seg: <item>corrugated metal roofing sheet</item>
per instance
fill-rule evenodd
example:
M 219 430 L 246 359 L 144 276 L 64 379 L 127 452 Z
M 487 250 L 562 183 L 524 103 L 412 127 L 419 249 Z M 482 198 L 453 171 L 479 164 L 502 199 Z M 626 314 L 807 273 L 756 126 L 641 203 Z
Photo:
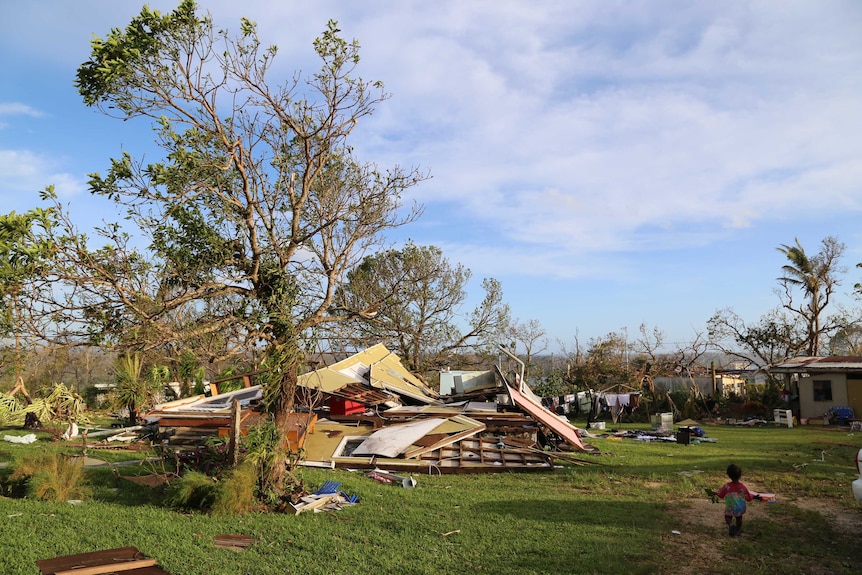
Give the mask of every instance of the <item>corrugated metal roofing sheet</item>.
M 826 357 L 802 357 L 792 358 L 771 367 L 771 371 L 776 372 L 819 371 L 862 371 L 862 357 L 854 356 L 830 356 Z

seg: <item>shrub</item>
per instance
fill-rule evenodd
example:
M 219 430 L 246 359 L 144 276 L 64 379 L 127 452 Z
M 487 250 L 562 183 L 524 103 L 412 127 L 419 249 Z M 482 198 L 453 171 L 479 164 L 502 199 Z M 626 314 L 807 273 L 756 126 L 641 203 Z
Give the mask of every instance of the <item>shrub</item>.
M 216 480 L 199 471 L 188 471 L 177 480 L 171 483 L 167 500 L 169 505 L 184 509 L 209 510 L 216 498 Z
M 16 463 L 14 470 L 10 475 L 10 481 L 25 481 L 27 494 L 41 500 L 59 502 L 71 499 L 82 499 L 90 495 L 90 488 L 85 482 L 83 461 L 60 454 L 43 452 L 23 455 Z
M 247 463 L 229 471 L 220 480 L 197 471 L 188 471 L 177 480 L 171 483 L 167 500 L 170 506 L 188 510 L 196 510 L 218 514 L 241 514 L 249 512 L 258 507 L 257 496 L 258 477 L 255 468 Z
M 258 476 L 255 468 L 249 464 L 243 464 L 233 469 L 216 485 L 214 501 L 212 505 L 212 512 L 216 514 L 243 514 L 255 509 L 258 505 L 256 497 L 258 482 Z

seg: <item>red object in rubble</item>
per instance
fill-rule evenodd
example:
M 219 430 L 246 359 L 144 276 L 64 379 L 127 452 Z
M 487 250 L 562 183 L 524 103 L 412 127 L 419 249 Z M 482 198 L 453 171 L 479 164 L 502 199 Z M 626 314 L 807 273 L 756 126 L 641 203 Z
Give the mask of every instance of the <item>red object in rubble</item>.
M 335 397 L 331 397 L 329 400 L 330 415 L 347 415 L 362 414 L 365 410 L 365 406 L 361 403 Z

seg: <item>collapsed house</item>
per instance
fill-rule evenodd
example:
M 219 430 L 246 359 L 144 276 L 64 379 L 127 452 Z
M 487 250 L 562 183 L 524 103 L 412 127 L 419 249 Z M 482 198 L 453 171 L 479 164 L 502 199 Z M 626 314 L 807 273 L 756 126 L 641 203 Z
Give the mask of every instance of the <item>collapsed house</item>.
M 501 352 L 520 367 L 505 376 L 500 364 L 490 371 L 444 372 L 438 393 L 404 367 L 399 357 L 381 343 L 343 360 L 302 375 L 298 381 L 296 405 L 285 440 L 290 448 L 301 453 L 301 465 L 334 468 L 367 469 L 437 473 L 471 473 L 513 471 L 539 471 L 553 469 L 554 459 L 573 459 L 572 452 L 586 452 L 592 447 L 583 443 L 578 429 L 542 405 L 542 401 L 524 383 L 522 362 L 501 347 Z M 246 388 L 209 397 L 198 396 L 166 403 L 147 413 L 146 418 L 157 425 L 162 442 L 177 447 L 200 445 L 211 435 L 228 436 L 233 425 L 243 432 L 266 416 L 260 411 L 261 389 L 245 377 Z

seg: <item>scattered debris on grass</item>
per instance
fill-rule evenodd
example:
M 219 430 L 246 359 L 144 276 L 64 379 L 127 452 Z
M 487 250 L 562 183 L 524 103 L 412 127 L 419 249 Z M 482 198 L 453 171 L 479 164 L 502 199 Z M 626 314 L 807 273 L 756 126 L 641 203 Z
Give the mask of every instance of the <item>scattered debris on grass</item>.
M 412 477 L 407 477 L 389 473 L 382 470 L 376 469 L 366 475 L 368 477 L 382 483 L 395 484 L 399 484 L 405 488 L 414 488 L 417 484 L 416 480 Z
M 250 536 L 238 534 L 225 534 L 223 535 L 216 535 L 214 539 L 214 543 L 216 547 L 223 548 L 235 551 L 242 551 L 258 541 Z

